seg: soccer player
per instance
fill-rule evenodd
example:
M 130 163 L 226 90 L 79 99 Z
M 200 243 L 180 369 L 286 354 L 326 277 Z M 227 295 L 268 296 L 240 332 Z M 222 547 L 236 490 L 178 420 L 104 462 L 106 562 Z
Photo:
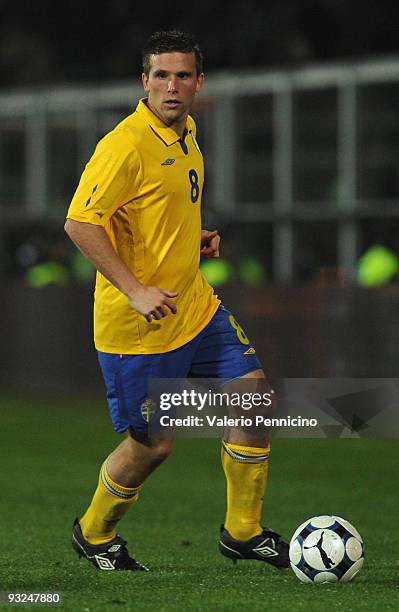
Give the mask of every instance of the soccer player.
M 184 378 L 189 375 L 236 380 L 245 377 L 262 379 L 264 374 L 256 355 L 243 331 L 217 297 L 199 270 L 200 255 L 218 258 L 220 238 L 217 231 L 201 230 L 200 204 L 204 178 L 203 161 L 196 139 L 196 126 L 188 112 L 204 81 L 202 54 L 196 40 L 189 34 L 176 31 L 154 33 L 144 46 L 142 84 L 148 96 L 140 101 L 135 111 L 99 142 L 83 173 L 67 215 L 66 232 L 97 270 L 94 311 L 95 343 L 107 390 L 108 404 L 115 431 L 128 434 L 102 465 L 97 488 L 85 514 L 74 522 L 72 541 L 74 551 L 102 570 L 148 570 L 130 556 L 125 541 L 114 531 L 118 522 L 138 499 L 140 490 L 147 477 L 166 459 L 172 448 L 171 438 L 151 436 L 148 431 L 149 408 L 148 381 L 152 378 Z M 268 471 L 269 448 L 267 439 L 254 440 L 236 439 L 231 435 L 222 441 L 222 462 L 227 481 L 227 516 L 221 529 L 219 551 L 229 558 L 258 559 L 280 567 L 288 567 L 288 546 L 277 533 L 259 524 Z

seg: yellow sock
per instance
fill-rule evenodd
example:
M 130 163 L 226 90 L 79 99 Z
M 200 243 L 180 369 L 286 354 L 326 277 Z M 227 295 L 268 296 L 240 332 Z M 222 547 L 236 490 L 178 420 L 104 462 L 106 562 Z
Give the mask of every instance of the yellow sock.
M 259 448 L 237 445 L 222 441 L 222 463 L 227 481 L 227 511 L 225 523 L 225 527 L 232 537 L 238 540 L 247 540 L 261 533 L 262 529 L 260 522 L 264 495 L 268 473 L 268 459 L 270 448 Z
M 117 523 L 124 515 L 130 507 L 138 498 L 141 486 L 133 488 L 126 488 L 114 482 L 110 477 L 107 470 L 107 459 L 101 467 L 98 485 L 90 505 L 83 517 L 79 521 L 84 538 L 91 544 L 102 544 L 112 540 L 116 535 L 114 528 Z

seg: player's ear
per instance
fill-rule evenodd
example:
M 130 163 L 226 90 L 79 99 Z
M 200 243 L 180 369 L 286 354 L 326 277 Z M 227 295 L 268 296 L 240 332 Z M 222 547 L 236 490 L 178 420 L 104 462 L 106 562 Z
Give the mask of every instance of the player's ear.
M 142 81 L 143 87 L 146 92 L 150 90 L 149 89 L 148 82 L 149 78 L 147 74 L 143 72 L 142 75 Z
M 197 94 L 201 89 L 203 85 L 204 79 L 205 78 L 204 73 L 200 73 L 197 78 L 196 91 Z

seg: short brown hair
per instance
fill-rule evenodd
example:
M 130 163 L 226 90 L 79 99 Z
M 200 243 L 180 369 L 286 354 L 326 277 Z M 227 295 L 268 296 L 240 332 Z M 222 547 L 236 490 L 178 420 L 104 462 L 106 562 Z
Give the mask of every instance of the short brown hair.
M 142 54 L 143 72 L 148 76 L 151 66 L 151 55 L 155 55 L 174 52 L 191 53 L 195 53 L 197 75 L 201 74 L 203 70 L 203 56 L 198 43 L 193 35 L 186 32 L 175 30 L 161 31 L 153 33 L 144 45 Z

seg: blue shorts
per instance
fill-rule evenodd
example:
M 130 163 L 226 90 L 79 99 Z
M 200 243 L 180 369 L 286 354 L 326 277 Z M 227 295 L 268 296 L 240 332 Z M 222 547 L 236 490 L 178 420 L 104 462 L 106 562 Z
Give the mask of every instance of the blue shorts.
M 144 435 L 148 427 L 148 411 L 145 406 L 148 399 L 148 383 L 149 379 L 169 378 L 183 379 L 189 377 L 220 378 L 230 381 L 262 367 L 249 340 L 230 312 L 221 305 L 208 325 L 191 341 L 179 348 L 166 353 L 147 355 L 123 355 L 98 352 L 99 361 L 107 389 L 107 400 L 114 428 L 119 434 L 131 428 Z

